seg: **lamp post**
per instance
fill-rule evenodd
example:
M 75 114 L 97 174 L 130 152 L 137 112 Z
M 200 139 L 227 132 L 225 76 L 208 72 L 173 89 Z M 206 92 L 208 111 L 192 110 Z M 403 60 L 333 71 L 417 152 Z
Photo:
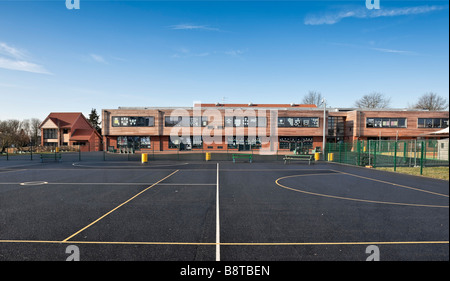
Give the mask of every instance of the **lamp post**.
M 325 98 L 322 99 L 323 111 L 323 142 L 322 147 L 323 161 L 325 161 L 326 160 L 325 155 L 326 137 L 326 118 L 326 102 Z

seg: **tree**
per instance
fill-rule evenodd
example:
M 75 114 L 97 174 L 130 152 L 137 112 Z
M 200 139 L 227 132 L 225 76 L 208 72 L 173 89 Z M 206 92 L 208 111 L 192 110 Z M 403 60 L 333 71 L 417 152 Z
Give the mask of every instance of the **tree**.
M 13 119 L 0 122 L 0 152 L 4 152 L 6 148 L 11 147 L 17 147 L 19 148 L 23 146 L 26 141 L 26 135 L 24 131 L 21 127 L 21 122 L 18 120 Z
M 417 103 L 412 106 L 415 109 L 420 109 L 432 111 L 436 111 L 443 110 L 447 109 L 449 105 L 447 100 L 443 97 L 437 95 L 437 94 L 432 92 L 428 92 L 421 96 L 417 102 Z
M 97 113 L 96 109 L 92 108 L 91 113 L 90 112 L 88 120 L 91 124 L 96 130 L 100 135 L 101 133 L 101 128 L 100 126 L 101 122 L 99 122 L 100 117 Z
M 385 97 L 382 93 L 374 92 L 369 94 L 365 95 L 354 103 L 355 107 L 360 108 L 388 108 L 390 104 L 390 98 Z
M 30 121 L 30 125 L 31 135 L 30 133 L 31 142 L 36 146 L 40 145 L 41 141 L 41 131 L 39 127 L 42 122 L 41 120 L 36 118 L 32 118 Z
M 309 91 L 307 95 L 305 96 L 304 97 L 302 101 L 303 104 L 314 104 L 318 107 L 321 107 L 322 103 L 323 97 L 321 93 L 316 91 Z

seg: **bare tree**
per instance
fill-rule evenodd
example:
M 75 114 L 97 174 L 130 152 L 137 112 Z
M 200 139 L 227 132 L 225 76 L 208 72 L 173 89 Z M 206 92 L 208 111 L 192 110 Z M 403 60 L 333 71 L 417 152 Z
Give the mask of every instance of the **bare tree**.
M 321 93 L 316 91 L 309 91 L 307 95 L 303 97 L 302 103 L 305 104 L 314 104 L 318 107 L 321 107 L 322 103 L 323 97 Z
M 428 92 L 420 97 L 416 104 L 415 103 L 412 107 L 415 109 L 422 109 L 432 111 L 436 111 L 443 110 L 447 109 L 449 105 L 447 100 L 443 97 L 439 96 L 435 93 L 431 92 Z
M 4 152 L 8 147 L 15 147 L 19 149 L 23 147 L 28 145 L 30 141 L 30 137 L 27 132 L 28 122 L 22 122 L 15 119 L 3 121 L 0 122 L 0 152 Z
M 36 146 L 40 145 L 41 141 L 41 131 L 39 127 L 42 122 L 41 120 L 36 118 L 32 118 L 30 121 L 31 132 L 30 139 L 31 137 L 31 142 Z
M 354 103 L 354 106 L 358 108 L 388 108 L 390 105 L 390 98 L 385 97 L 382 93 L 374 92 L 369 94 L 365 95 Z

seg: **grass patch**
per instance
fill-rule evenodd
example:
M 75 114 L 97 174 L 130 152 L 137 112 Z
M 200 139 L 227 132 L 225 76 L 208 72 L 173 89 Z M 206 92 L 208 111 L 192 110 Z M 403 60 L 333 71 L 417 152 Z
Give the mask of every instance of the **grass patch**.
M 433 178 L 447 180 L 448 182 L 449 178 L 449 167 L 424 167 L 422 176 Z M 405 174 L 414 175 L 420 176 L 420 167 L 397 167 L 397 173 L 401 173 Z M 390 171 L 393 172 L 395 168 L 391 167 L 380 167 L 375 169 L 386 171 Z

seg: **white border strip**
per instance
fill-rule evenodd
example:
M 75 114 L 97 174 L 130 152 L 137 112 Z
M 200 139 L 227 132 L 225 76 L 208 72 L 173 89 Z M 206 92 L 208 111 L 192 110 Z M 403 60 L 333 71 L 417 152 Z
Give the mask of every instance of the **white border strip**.
M 219 163 L 217 163 L 217 175 L 216 194 L 216 261 L 220 261 L 220 224 L 219 217 L 220 219 L 219 212 Z

